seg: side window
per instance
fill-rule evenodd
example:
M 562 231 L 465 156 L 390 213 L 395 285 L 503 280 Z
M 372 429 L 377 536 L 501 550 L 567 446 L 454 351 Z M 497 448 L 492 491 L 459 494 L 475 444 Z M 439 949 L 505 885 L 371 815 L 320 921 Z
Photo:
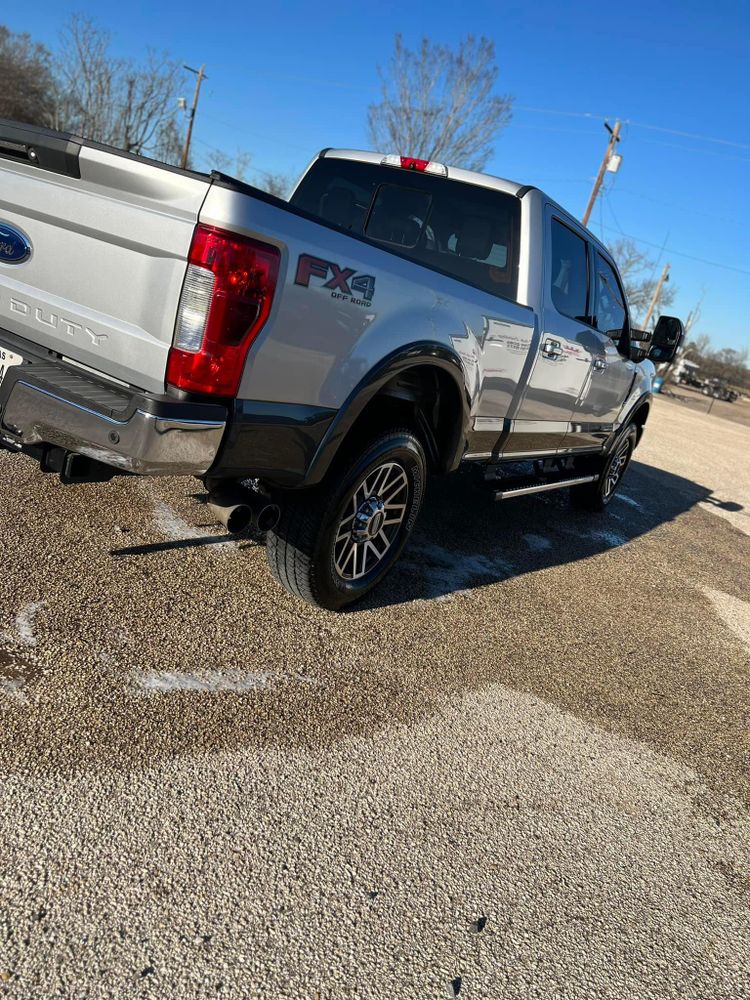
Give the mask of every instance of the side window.
M 566 226 L 553 218 L 551 237 L 552 266 L 551 271 L 551 290 L 552 300 L 558 312 L 578 320 L 587 321 L 587 303 L 588 279 L 586 242 Z
M 618 280 L 612 267 L 598 252 L 595 257 L 596 265 L 594 318 L 594 324 L 599 331 L 606 334 L 619 344 L 626 333 L 627 312 L 622 291 Z

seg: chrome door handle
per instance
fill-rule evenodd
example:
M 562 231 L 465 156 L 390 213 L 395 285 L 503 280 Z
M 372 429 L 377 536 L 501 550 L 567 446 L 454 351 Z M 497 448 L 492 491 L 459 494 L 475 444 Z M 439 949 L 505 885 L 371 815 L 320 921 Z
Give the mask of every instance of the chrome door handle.
M 549 338 L 544 343 L 542 349 L 542 354 L 546 357 L 554 359 L 563 355 L 563 349 L 561 343 L 557 340 Z
M 607 366 L 606 362 L 598 358 L 593 360 L 592 365 L 593 368 L 598 371 L 602 371 L 606 370 Z

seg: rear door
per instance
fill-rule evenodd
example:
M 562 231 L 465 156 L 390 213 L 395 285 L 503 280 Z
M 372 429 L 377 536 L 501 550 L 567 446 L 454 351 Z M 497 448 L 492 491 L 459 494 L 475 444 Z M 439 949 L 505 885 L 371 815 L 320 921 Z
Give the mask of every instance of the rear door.
M 551 206 L 547 206 L 544 223 L 544 255 L 542 329 L 538 352 L 521 402 L 516 412 L 511 434 L 504 449 L 504 454 L 552 454 L 562 447 L 599 346 L 599 339 L 589 322 L 590 279 L 588 242 L 581 231 L 560 217 Z
M 631 388 L 635 375 L 635 364 L 630 359 L 630 337 L 628 312 L 623 289 L 613 263 L 597 247 L 590 245 L 592 288 L 591 328 L 581 340 L 581 346 L 591 353 L 591 361 L 575 409 L 571 429 L 564 442 L 564 448 L 585 448 L 600 445 L 610 436 Z
M 163 391 L 167 359 L 193 231 L 211 180 L 77 141 L 66 135 L 0 121 L 0 222 L 23 234 L 32 248 L 28 259 L 16 264 L 0 263 L 0 327 L 89 367 L 145 390 Z

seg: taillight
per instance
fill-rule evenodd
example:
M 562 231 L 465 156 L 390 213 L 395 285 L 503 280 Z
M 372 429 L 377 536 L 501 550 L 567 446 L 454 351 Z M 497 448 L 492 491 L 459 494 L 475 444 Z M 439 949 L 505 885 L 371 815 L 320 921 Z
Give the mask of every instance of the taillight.
M 438 162 L 412 157 L 400 156 L 395 154 L 391 154 L 383 158 L 380 165 L 399 167 L 403 169 L 412 170 L 444 176 L 448 176 L 448 170 L 446 166 Z
M 189 262 L 180 300 L 173 344 L 168 357 L 166 380 L 169 385 L 188 391 L 231 396 L 237 392 L 248 351 L 269 315 L 279 270 L 280 252 L 275 247 L 209 226 L 197 225 L 188 257 Z

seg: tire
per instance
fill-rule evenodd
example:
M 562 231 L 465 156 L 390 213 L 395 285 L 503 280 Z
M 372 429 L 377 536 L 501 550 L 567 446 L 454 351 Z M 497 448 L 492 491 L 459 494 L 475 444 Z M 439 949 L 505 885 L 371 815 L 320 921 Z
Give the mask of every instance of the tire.
M 321 485 L 312 489 L 286 493 L 280 500 L 282 511 L 279 523 L 267 536 L 267 560 L 274 578 L 289 592 L 315 606 L 335 611 L 362 598 L 380 582 L 397 560 L 413 529 L 420 511 L 426 486 L 427 464 L 423 448 L 418 438 L 409 429 L 399 428 L 385 433 L 336 462 Z
M 606 460 L 597 480 L 589 484 L 572 487 L 570 491 L 571 501 L 576 508 L 592 511 L 603 511 L 614 496 L 630 463 L 638 438 L 637 428 L 631 424 L 621 435 Z

